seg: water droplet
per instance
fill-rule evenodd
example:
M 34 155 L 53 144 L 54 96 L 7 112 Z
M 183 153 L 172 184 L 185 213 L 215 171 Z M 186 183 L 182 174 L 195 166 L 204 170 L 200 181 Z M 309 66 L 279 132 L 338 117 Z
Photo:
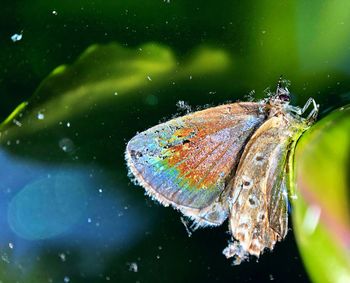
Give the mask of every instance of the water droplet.
M 39 120 L 43 120 L 45 117 L 46 116 L 42 113 L 40 111 L 37 115 L 37 117 Z
M 11 36 L 11 40 L 14 42 L 20 41 L 22 39 L 23 35 L 22 33 L 18 34 L 17 33 Z
M 13 119 L 14 124 L 19 127 L 23 126 L 21 125 L 23 124 L 19 121 L 15 119 Z
M 138 272 L 138 266 L 136 262 L 133 262 L 129 264 L 129 271 L 136 272 Z
M 64 253 L 60 253 L 62 254 L 59 254 L 59 256 L 62 262 L 65 262 L 66 260 L 66 255 Z
M 59 147 L 65 152 L 70 152 L 74 151 L 75 146 L 74 145 L 73 141 L 71 139 L 67 138 L 64 138 L 59 141 Z

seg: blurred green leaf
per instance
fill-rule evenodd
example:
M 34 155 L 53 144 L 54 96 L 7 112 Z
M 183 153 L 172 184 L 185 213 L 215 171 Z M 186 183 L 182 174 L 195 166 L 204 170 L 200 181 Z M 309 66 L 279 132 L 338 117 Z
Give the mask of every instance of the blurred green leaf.
M 125 127 L 129 119 L 134 125 L 139 111 L 152 111 L 154 106 L 158 104 L 160 98 L 164 96 L 164 103 L 168 103 L 170 94 L 177 91 L 176 85 L 186 85 L 189 81 L 200 87 L 204 84 L 198 84 L 198 78 L 215 82 L 213 85 L 221 84 L 220 76 L 231 68 L 232 62 L 229 55 L 225 51 L 203 46 L 196 49 L 186 59 L 178 60 L 170 49 L 164 46 L 153 43 L 146 44 L 136 48 L 127 48 L 115 43 L 104 45 L 93 45 L 84 52 L 72 66 L 59 66 L 43 81 L 29 102 L 20 104 L 14 111 L 0 126 L 0 144 L 5 145 L 7 149 L 19 155 L 30 156 L 36 159 L 59 160 L 65 155 L 69 159 L 78 152 L 90 157 L 100 155 L 106 159 L 107 144 L 111 146 L 110 152 L 114 152 L 119 147 L 124 147 L 124 133 L 133 127 Z M 181 94 L 177 96 L 176 100 L 181 99 Z M 146 116 L 152 118 L 154 114 Z
M 338 67 L 343 65 L 344 61 L 348 56 L 349 29 L 347 25 L 350 20 L 350 2 L 346 0 L 330 1 L 321 2 L 316 0 L 310 1 L 299 1 L 297 9 L 296 18 L 298 45 L 300 56 L 300 63 L 302 67 L 302 71 L 319 70 Z
M 350 155 L 350 104 L 333 112 L 320 121 L 304 134 L 298 143 L 295 156 L 295 171 L 297 199 L 293 201 L 293 226 L 300 251 L 305 265 L 313 282 L 350 282 L 350 181 L 349 177 Z

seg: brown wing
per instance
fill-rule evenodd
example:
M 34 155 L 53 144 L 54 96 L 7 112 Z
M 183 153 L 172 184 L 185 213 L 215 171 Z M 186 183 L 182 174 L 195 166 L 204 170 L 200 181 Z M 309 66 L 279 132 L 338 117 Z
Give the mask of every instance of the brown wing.
M 224 251 L 227 257 L 235 256 L 237 264 L 249 254 L 259 256 L 262 251 L 266 248 L 273 249 L 276 241 L 284 238 L 287 232 L 288 223 L 287 206 L 287 193 L 283 182 L 285 171 L 286 162 L 289 146 L 293 140 L 298 138 L 302 132 L 300 129 L 300 122 L 284 112 L 285 115 L 270 118 L 255 132 L 246 146 L 236 173 L 236 176 L 229 185 L 231 192 L 230 230 L 233 236 L 238 242 L 229 245 Z
M 255 130 L 265 120 L 265 114 L 261 109 L 261 105 L 257 103 L 234 103 L 211 108 L 174 119 L 149 129 L 137 135 L 128 142 L 126 153 L 126 159 L 129 167 L 138 182 L 146 189 L 147 193 L 166 206 L 170 204 L 179 209 L 186 215 L 199 222 L 204 218 L 204 225 L 219 224 L 227 217 L 227 208 L 223 208 L 215 202 L 225 187 L 227 179 L 235 170 L 244 145 Z

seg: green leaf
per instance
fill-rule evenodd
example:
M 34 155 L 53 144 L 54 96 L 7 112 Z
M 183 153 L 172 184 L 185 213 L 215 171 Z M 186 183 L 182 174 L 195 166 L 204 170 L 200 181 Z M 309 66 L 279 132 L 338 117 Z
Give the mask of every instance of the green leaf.
M 297 199 L 292 202 L 293 209 L 292 214 L 294 231 L 301 254 L 305 265 L 313 282 L 350 282 L 350 181 L 349 177 L 350 155 L 350 104 L 333 112 L 317 123 L 308 131 L 302 137 L 298 143 L 295 154 L 295 176 Z
M 177 85 L 186 86 L 191 82 L 192 91 L 197 87 L 197 93 L 204 93 L 200 90 L 206 84 L 210 84 L 215 87 L 222 83 L 220 77 L 231 69 L 232 62 L 230 57 L 224 50 L 202 46 L 194 50 L 190 55 L 183 59 L 178 59 L 169 48 L 155 43 L 150 43 L 134 48 L 127 48 L 115 43 L 104 45 L 94 45 L 90 47 L 70 66 L 59 66 L 43 81 L 28 103 L 22 103 L 0 126 L 0 144 L 4 145 L 6 149 L 18 155 L 29 156 L 40 160 L 61 161 L 65 153 L 70 160 L 73 154 L 80 153 L 79 160 L 84 156 L 89 158 L 99 155 L 106 160 L 110 158 L 106 154 L 106 150 L 123 152 L 125 139 L 131 137 L 129 133 L 124 137 L 125 132 L 131 129 L 135 134 L 135 130 L 129 125 L 134 125 L 139 111 L 153 113 L 155 104 L 160 109 L 159 100 L 163 99 L 164 106 L 169 100 L 169 95 L 175 92 L 173 106 L 181 97 L 181 93 L 177 93 Z M 157 115 L 146 115 L 151 119 Z M 199 84 L 198 79 L 206 82 Z
M 139 89 L 160 87 L 169 82 L 169 74 L 173 80 L 190 75 L 195 76 L 221 71 L 229 66 L 229 56 L 222 50 L 206 48 L 201 48 L 195 51 L 193 56 L 186 62 L 179 64 L 170 49 L 163 46 L 151 43 L 131 50 L 115 43 L 105 45 L 94 45 L 88 48 L 72 66 L 59 66 L 43 81 L 30 102 L 23 121 L 32 125 L 21 131 L 32 132 L 36 131 L 44 124 L 37 117 L 39 112 L 45 116 L 45 128 L 61 120 L 69 118 L 85 111 L 97 102 L 109 103 L 114 101 L 116 95 L 136 94 Z M 5 123 L 9 122 L 8 118 Z
M 299 1 L 297 6 L 296 21 L 296 28 L 298 41 L 299 57 L 300 62 L 304 70 L 320 70 L 342 65 L 348 56 L 348 51 L 347 46 L 349 38 L 348 31 L 349 30 L 345 23 L 348 23 L 350 19 L 350 2 L 346 0 L 330 1 L 322 2 L 315 0 L 309 1 Z

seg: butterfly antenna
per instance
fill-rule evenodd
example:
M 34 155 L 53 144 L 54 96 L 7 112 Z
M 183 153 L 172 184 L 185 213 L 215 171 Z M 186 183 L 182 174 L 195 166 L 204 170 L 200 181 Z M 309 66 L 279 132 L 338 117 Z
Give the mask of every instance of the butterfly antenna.
M 276 96 L 279 92 L 279 91 L 282 87 L 283 79 L 282 81 L 283 75 L 280 75 L 279 79 L 278 80 L 276 92 Z

